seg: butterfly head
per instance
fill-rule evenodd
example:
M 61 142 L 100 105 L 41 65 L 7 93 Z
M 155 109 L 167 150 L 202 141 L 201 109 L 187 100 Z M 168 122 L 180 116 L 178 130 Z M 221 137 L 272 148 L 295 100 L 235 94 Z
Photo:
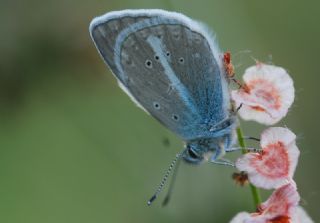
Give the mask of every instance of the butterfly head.
M 188 142 L 186 146 L 186 148 L 183 155 L 183 159 L 188 163 L 194 164 L 198 164 L 203 161 L 204 157 L 204 150 L 203 146 L 202 146 L 197 142 Z

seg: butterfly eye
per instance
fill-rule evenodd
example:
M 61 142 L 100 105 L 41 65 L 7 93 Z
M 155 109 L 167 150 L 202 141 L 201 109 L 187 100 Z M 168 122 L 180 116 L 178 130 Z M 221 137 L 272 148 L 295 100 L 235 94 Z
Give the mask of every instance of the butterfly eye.
M 152 68 L 152 61 L 150 60 L 146 60 L 145 65 L 147 68 Z
M 167 57 L 171 57 L 169 56 L 171 55 L 169 51 L 167 51 L 166 54 Z
M 158 55 L 156 55 L 154 56 L 155 60 L 159 60 L 160 59 Z
M 191 149 L 188 149 L 188 153 L 191 158 L 195 159 L 199 158 L 197 154 Z

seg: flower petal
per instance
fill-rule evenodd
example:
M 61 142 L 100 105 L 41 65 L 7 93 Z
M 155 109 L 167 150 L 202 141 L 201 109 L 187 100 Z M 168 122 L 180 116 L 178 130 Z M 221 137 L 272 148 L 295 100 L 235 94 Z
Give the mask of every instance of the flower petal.
M 255 214 L 251 214 L 247 212 L 240 212 L 229 222 L 232 223 L 269 223 L 267 218 L 261 215 L 257 216 Z
M 248 174 L 249 181 L 256 186 L 267 189 L 278 188 L 292 181 L 292 178 L 297 165 L 298 159 L 300 153 L 295 143 L 296 135 L 287 128 L 277 127 L 272 127 L 267 129 L 262 133 L 260 142 L 262 150 L 262 153 L 248 153 L 239 158 L 236 163 L 238 170 L 247 172 Z
M 268 125 L 274 124 L 283 118 L 287 113 L 294 100 L 294 88 L 292 79 L 284 69 L 280 67 L 258 63 L 258 64 L 247 69 L 243 77 L 246 87 L 231 92 L 232 99 L 234 100 L 237 107 L 242 104 L 242 107 L 239 111 L 239 115 L 245 120 L 254 120 L 260 123 Z
M 261 204 L 259 208 L 260 215 L 262 215 L 268 218 L 269 219 L 273 219 L 278 218 L 282 216 L 289 216 L 289 217 L 293 216 L 293 215 L 300 200 L 300 197 L 297 191 L 296 186 L 294 182 L 293 182 L 279 188 L 272 193 L 268 200 Z
M 243 223 L 247 221 L 247 220 L 251 218 L 251 215 L 247 212 L 241 212 L 237 214 L 230 222 L 231 223 Z
M 297 223 L 312 223 L 312 220 L 307 216 L 303 210 L 299 210 L 298 204 L 300 199 L 300 197 L 297 191 L 296 186 L 294 182 L 293 182 L 279 188 L 272 193 L 268 200 L 261 204 L 258 208 L 258 212 L 250 214 L 246 212 L 240 212 L 229 222 L 232 223 L 282 223 L 286 222 Z
M 306 212 L 301 206 L 297 206 L 295 212 L 293 214 L 292 219 L 292 223 L 314 223 L 314 222 Z

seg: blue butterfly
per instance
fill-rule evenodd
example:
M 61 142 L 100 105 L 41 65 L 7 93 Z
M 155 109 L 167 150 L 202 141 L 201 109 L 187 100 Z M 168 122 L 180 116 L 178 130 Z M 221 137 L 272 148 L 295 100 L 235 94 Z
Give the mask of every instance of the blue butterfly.
M 233 151 L 234 132 L 236 125 L 235 115 L 231 108 L 227 77 L 220 51 L 214 39 L 203 25 L 179 13 L 153 9 L 151 10 L 127 10 L 111 12 L 96 18 L 90 24 L 90 33 L 95 45 L 102 57 L 117 79 L 121 88 L 126 92 L 137 105 L 155 118 L 166 127 L 182 138 L 185 143 L 185 147 L 176 157 L 170 166 L 155 195 L 148 201 L 150 205 L 160 192 L 171 170 L 177 161 L 181 158 L 188 163 L 197 164 L 205 160 L 214 163 L 228 165 L 234 165 L 230 162 L 222 158 L 225 152 Z

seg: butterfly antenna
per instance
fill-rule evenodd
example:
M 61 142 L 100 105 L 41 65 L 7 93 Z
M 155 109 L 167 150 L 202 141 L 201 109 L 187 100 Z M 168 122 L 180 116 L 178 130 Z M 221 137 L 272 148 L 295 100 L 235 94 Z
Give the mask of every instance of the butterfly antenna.
M 157 197 L 161 191 L 162 191 L 165 184 L 168 179 L 169 176 L 172 170 L 175 166 L 175 165 L 180 159 L 185 150 L 184 148 L 184 150 L 177 154 L 175 158 L 170 165 L 163 178 L 162 179 L 160 184 L 158 188 L 152 197 L 148 200 L 147 204 L 150 206 L 152 203 Z
M 171 180 L 168 191 L 162 203 L 162 205 L 163 207 L 167 205 L 169 203 L 171 196 L 176 180 L 178 169 L 179 168 L 181 159 L 178 159 L 176 163 L 175 167 L 173 171 L 172 179 Z

